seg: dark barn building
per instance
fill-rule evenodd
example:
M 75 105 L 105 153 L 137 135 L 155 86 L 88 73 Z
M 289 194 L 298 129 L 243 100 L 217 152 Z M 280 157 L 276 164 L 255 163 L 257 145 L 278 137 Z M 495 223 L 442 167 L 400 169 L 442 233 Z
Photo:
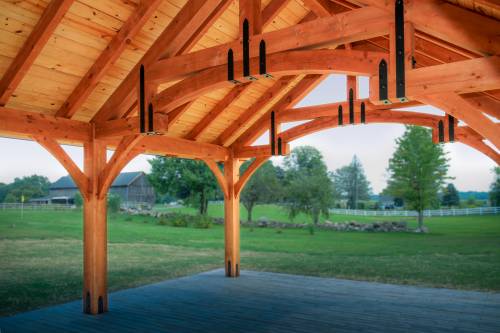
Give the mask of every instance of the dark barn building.
M 118 175 L 112 184 L 109 192 L 120 196 L 122 205 L 154 204 L 155 200 L 155 193 L 153 188 L 150 184 L 144 172 L 125 172 Z M 52 203 L 64 203 L 67 201 L 72 202 L 75 195 L 79 190 L 70 176 L 63 176 L 55 182 L 51 184 L 50 189 L 49 197 Z

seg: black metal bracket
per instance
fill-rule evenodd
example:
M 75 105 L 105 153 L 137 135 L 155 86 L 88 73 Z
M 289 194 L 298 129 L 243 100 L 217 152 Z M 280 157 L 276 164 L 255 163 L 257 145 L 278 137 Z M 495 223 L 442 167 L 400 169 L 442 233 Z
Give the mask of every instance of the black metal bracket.
M 84 313 L 89 314 L 91 313 L 91 299 L 90 292 L 87 291 L 85 298 L 84 305 Z
M 343 125 L 343 110 L 342 105 L 339 105 L 338 108 L 338 125 L 341 126 Z
M 233 50 L 229 48 L 228 53 L 227 66 L 228 66 L 227 70 L 228 74 L 228 81 L 229 81 L 234 84 L 238 84 L 241 82 L 239 81 L 234 79 L 234 57 Z
M 278 147 L 278 155 L 281 155 L 279 156 L 283 155 L 282 152 L 282 141 L 281 137 L 278 137 L 277 143 Z
M 455 124 L 456 122 L 454 117 L 450 115 L 448 115 L 448 126 L 449 126 L 448 130 L 449 138 L 449 142 L 454 142 L 455 140 Z
M 387 62 L 383 59 L 382 59 L 379 64 L 379 100 L 384 102 L 382 103 L 386 104 L 390 104 L 390 102 L 388 98 L 388 79 Z
M 361 107 L 360 105 L 361 113 L 361 118 L 360 116 L 361 123 L 365 124 L 366 122 L 366 116 L 365 103 L 363 102 L 361 102 Z
M 396 69 L 396 97 L 402 102 L 406 102 L 407 100 L 405 92 L 405 53 L 404 30 L 404 0 L 396 0 L 395 5 L 395 33 Z
M 231 262 L 232 261 L 228 260 L 227 267 L 227 276 L 230 277 L 231 275 Z
M 444 124 L 442 120 L 439 120 L 438 125 L 438 134 L 439 142 L 442 143 L 444 142 Z
M 243 75 L 247 80 L 254 81 L 258 79 L 254 77 L 250 74 L 250 47 L 249 42 L 250 44 L 249 31 L 249 23 L 247 19 L 245 19 L 243 23 L 243 36 L 242 41 L 243 47 L 242 45 L 243 51 Z
M 354 116 L 354 92 L 352 88 L 350 88 L 349 91 L 349 120 L 350 124 L 354 124 L 355 121 Z
M 140 132 L 141 134 L 145 133 L 145 80 L 145 70 L 144 65 L 141 65 L 140 69 L 139 88 L 139 112 Z
M 156 133 L 154 130 L 154 115 L 153 104 L 151 103 L 149 103 L 148 108 L 148 130 L 147 135 L 155 135 Z
M 267 68 L 266 49 L 266 42 L 262 39 L 259 45 L 259 73 L 260 75 L 265 77 L 266 78 L 270 78 L 274 77 L 271 74 L 267 73 Z
M 104 313 L 104 306 L 103 297 L 101 296 L 99 296 L 98 301 L 98 313 L 100 314 Z
M 275 134 L 275 113 L 273 110 L 271 113 L 271 117 L 270 122 L 271 120 L 270 129 L 270 136 L 271 154 L 273 156 L 275 156 L 276 151 L 275 146 L 276 141 Z

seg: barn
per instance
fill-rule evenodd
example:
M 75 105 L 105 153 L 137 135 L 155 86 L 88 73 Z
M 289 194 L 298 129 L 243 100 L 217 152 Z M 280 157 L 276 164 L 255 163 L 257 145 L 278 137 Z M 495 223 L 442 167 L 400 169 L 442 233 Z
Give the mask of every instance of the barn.
M 155 194 L 154 189 L 149 182 L 145 173 L 143 172 L 123 172 L 118 175 L 110 187 L 110 193 L 120 196 L 122 204 L 128 206 L 134 206 L 140 204 L 145 204 L 152 205 L 155 201 Z M 79 191 L 77 186 L 71 177 L 69 175 L 60 178 L 50 186 L 49 198 L 52 203 L 67 202 L 72 202 L 75 195 Z

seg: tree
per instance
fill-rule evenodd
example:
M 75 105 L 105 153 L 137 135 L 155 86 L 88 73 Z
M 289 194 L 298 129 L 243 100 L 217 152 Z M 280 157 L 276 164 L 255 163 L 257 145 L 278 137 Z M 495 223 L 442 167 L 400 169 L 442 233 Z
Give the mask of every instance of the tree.
M 334 188 L 341 198 L 347 199 L 347 207 L 353 209 L 357 209 L 359 200 L 365 200 L 369 199 L 371 191 L 370 185 L 365 175 L 363 167 L 356 155 L 354 155 L 350 164 L 336 170 L 331 176 L 333 180 Z
M 495 179 L 491 185 L 490 188 L 489 197 L 491 206 L 500 206 L 500 167 L 496 167 L 492 170 L 495 174 Z
M 320 215 L 329 216 L 329 210 L 333 205 L 333 185 L 328 175 L 327 168 L 323 160 L 323 157 L 317 149 L 309 146 L 302 146 L 294 149 L 289 156 L 284 159 L 285 179 L 285 200 L 290 216 L 292 219 L 302 212 L 312 217 L 313 224 L 318 224 Z
M 208 200 L 214 197 L 218 186 L 217 182 L 213 174 L 203 161 L 165 157 L 156 157 L 149 161 L 151 165 L 152 169 L 151 173 L 148 178 L 152 185 L 159 194 L 169 194 L 181 199 L 186 200 L 188 204 L 198 208 L 200 214 L 206 215 L 208 207 Z
M 9 190 L 9 186 L 8 185 L 4 183 L 0 183 L 0 203 L 3 202 L 4 202 L 5 198 L 7 195 Z
M 460 202 L 459 196 L 458 192 L 455 187 L 452 183 L 449 183 L 443 190 L 443 196 L 442 194 L 441 204 L 446 207 L 459 206 Z
M 32 198 L 37 198 L 47 196 L 49 193 L 50 182 L 47 177 L 44 176 L 34 175 L 19 178 L 15 178 L 13 183 L 7 185 L 8 191 L 5 197 L 5 202 L 20 202 L 23 195 L 26 201 Z
M 83 205 L 83 199 L 80 193 L 81 192 L 76 192 L 73 199 L 74 201 L 74 203 L 77 208 L 81 208 Z
M 111 193 L 109 193 L 107 197 L 107 203 L 108 211 L 112 213 L 116 213 L 119 212 L 121 204 L 121 198 L 119 195 Z
M 252 211 L 256 203 L 269 203 L 279 198 L 280 188 L 280 184 L 277 177 L 276 169 L 270 161 L 267 161 L 253 174 L 243 189 L 241 196 L 241 200 L 248 213 L 247 218 L 248 222 L 252 221 Z M 252 161 L 247 161 L 242 165 L 241 170 L 242 172 L 247 169 L 251 162 Z
M 448 161 L 443 150 L 442 145 L 434 144 L 432 141 L 431 131 L 422 127 L 412 126 L 407 126 L 403 136 L 396 140 L 397 148 L 389 162 L 388 170 L 390 178 L 388 182 L 388 192 L 394 196 L 401 197 L 409 208 L 418 212 L 418 220 L 419 230 L 423 232 L 423 210 L 438 201 L 438 193 L 447 178 Z

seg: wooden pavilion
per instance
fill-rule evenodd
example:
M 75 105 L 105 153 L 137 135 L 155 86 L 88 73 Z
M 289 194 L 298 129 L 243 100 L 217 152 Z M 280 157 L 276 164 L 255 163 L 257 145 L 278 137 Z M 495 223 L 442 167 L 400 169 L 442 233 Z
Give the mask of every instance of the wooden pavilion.
M 433 128 L 435 143 L 457 141 L 475 148 L 499 163 L 500 128 L 496 120 L 500 118 L 500 4 L 495 0 L 214 0 L 1 0 L 0 63 L 0 136 L 35 140 L 45 148 L 68 170 L 84 197 L 84 312 L 95 314 L 108 311 L 107 272 L 106 196 L 110 186 L 123 167 L 138 154 L 148 153 L 204 160 L 214 173 L 225 195 L 225 268 L 227 276 L 239 276 L 239 194 L 252 173 L 271 156 L 288 154 L 290 142 L 307 134 L 338 126 L 377 123 L 413 124 Z M 347 101 L 340 103 L 294 108 L 301 99 L 331 73 L 347 74 Z M 81 171 L 59 144 L 83 145 L 85 166 Z M 445 117 L 399 109 L 423 104 L 436 106 L 447 113 Z M 359 76 L 370 76 L 370 95 L 368 99 L 357 98 L 357 80 Z M 241 160 L 255 158 L 246 172 L 240 175 L 239 168 Z M 251 144 L 269 130 L 269 143 L 264 146 Z M 279 130 L 281 123 L 307 121 L 286 131 Z M 110 160 L 106 161 L 106 149 L 115 150 Z

